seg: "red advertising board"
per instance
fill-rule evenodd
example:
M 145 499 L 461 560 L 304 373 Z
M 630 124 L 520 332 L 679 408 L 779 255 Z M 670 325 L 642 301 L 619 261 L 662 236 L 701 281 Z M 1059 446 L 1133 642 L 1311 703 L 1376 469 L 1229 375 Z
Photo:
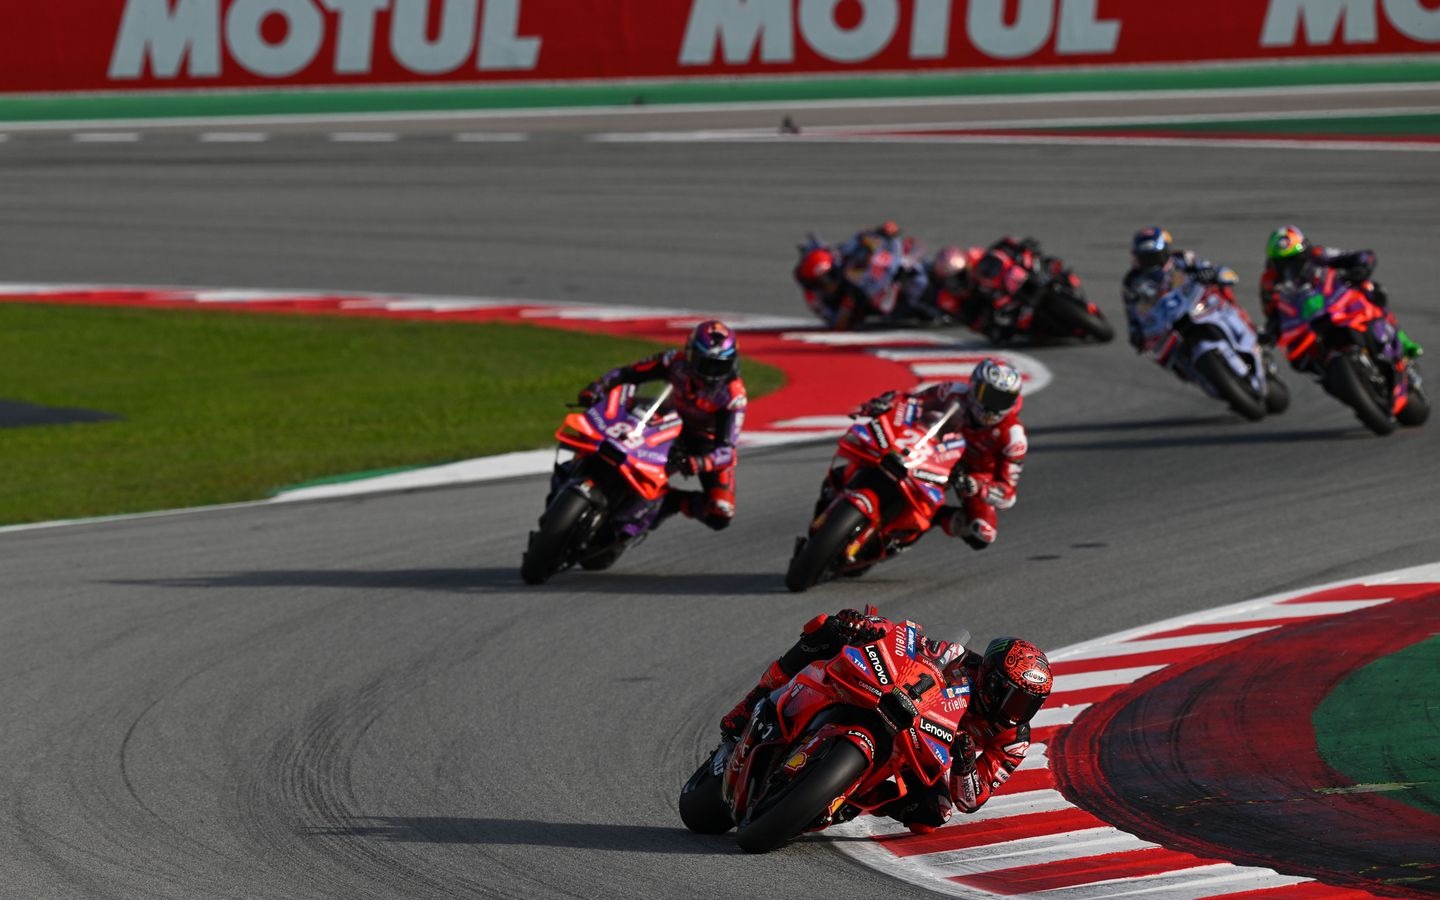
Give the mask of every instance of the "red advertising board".
M 0 37 L 0 93 L 26 92 L 368 84 L 461 83 L 984 69 L 1433 52 L 1440 48 L 1440 0 L 886 0 L 68 0 L 9 3 Z

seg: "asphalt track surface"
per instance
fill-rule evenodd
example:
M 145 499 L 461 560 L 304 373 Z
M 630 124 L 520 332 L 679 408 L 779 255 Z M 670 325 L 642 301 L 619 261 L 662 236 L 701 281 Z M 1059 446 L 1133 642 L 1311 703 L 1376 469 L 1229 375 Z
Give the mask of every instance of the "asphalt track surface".
M 810 615 L 868 601 L 939 630 L 969 628 L 979 640 L 1013 631 L 1055 648 L 1153 620 L 1288 589 L 1440 560 L 1439 423 L 1377 440 L 1316 386 L 1290 377 L 1295 402 L 1283 417 L 1250 425 L 1134 355 L 1121 343 L 1034 351 L 1056 376 L 1025 408 L 1033 445 L 1016 508 L 1002 515 L 1000 543 L 982 554 L 936 536 L 862 579 L 791 596 L 780 579 L 831 448 L 817 445 L 748 452 L 740 466 L 738 523 L 721 535 L 675 521 L 605 574 L 563 574 L 539 589 L 520 585 L 516 565 L 545 490 L 541 478 L 335 501 L 233 509 L 0 535 L 0 759 L 0 897 L 654 897 L 922 895 L 922 891 L 861 867 L 817 839 L 757 859 L 680 827 L 675 794 L 715 737 L 715 722 Z M 300 140 L 231 147 L 163 139 L 122 147 L 18 139 L 0 149 L 1 242 L 8 281 L 180 284 L 458 293 L 762 312 L 799 308 L 787 280 L 794 242 L 811 227 L 829 235 L 892 216 L 931 245 L 1029 232 L 1070 261 L 1112 315 L 1131 230 L 1161 222 L 1201 253 L 1234 265 L 1250 285 L 1268 229 L 1291 219 L 1330 244 L 1375 247 L 1393 306 L 1418 340 L 1440 343 L 1436 233 L 1440 173 L 1431 154 L 919 145 L 606 145 L 581 140 L 581 129 L 519 144 L 427 142 L 342 146 Z

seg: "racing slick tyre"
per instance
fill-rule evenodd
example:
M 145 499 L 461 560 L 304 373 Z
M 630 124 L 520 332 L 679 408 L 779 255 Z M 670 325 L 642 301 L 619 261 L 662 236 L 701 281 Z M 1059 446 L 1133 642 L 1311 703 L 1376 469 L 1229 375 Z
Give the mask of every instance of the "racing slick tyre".
M 1290 402 L 1290 393 L 1287 385 L 1275 377 L 1270 377 L 1267 381 L 1267 393 L 1265 401 L 1265 413 L 1272 415 L 1281 413 L 1288 409 Z
M 1405 404 L 1395 416 L 1400 425 L 1408 427 L 1419 426 L 1427 420 L 1430 411 L 1427 398 L 1419 386 L 1412 380 L 1407 393 L 1407 399 Z
M 870 764 L 864 752 L 847 740 L 836 738 L 822 754 L 810 758 L 793 778 L 761 797 L 754 808 L 739 825 L 736 840 L 741 849 L 751 853 L 761 853 L 779 848 L 823 817 L 837 798 L 858 781 Z
M 574 533 L 582 517 L 592 504 L 588 498 L 574 490 L 563 490 L 541 516 L 538 530 L 531 532 L 527 548 L 522 558 L 521 576 L 525 583 L 533 585 L 541 584 L 558 571 L 564 562 Z
M 1219 351 L 1212 350 L 1201 355 L 1195 362 L 1196 369 L 1216 391 L 1233 411 L 1251 421 L 1261 420 L 1266 415 L 1266 402 L 1255 396 L 1244 382 L 1238 377 Z
M 578 561 L 581 568 L 587 571 L 600 571 L 610 568 L 619 558 L 624 550 L 623 546 L 613 546 L 600 552 L 584 556 Z
M 847 502 L 840 502 L 832 507 L 819 529 L 811 535 L 791 560 L 785 578 L 786 587 L 793 592 L 803 592 L 817 584 L 830 568 L 834 566 L 844 548 L 866 524 L 866 517 L 859 509 Z
M 712 771 L 716 753 L 712 753 L 690 778 L 682 788 L 678 803 L 681 820 L 690 831 L 702 834 L 723 834 L 735 826 L 729 807 L 723 799 L 721 787 L 722 776 Z
M 1113 325 L 1097 311 L 1092 314 L 1084 300 L 1066 295 L 1052 295 L 1046 296 L 1041 306 L 1044 318 L 1056 336 L 1082 336 L 1085 340 L 1107 343 L 1114 339 L 1115 333 Z
M 1361 375 L 1357 369 L 1360 364 L 1348 355 L 1338 355 L 1329 363 L 1323 382 L 1329 392 L 1352 409 L 1361 422 L 1375 434 L 1381 436 L 1390 434 L 1396 428 L 1396 423 L 1382 403 L 1387 399 L 1378 396 L 1369 379 Z

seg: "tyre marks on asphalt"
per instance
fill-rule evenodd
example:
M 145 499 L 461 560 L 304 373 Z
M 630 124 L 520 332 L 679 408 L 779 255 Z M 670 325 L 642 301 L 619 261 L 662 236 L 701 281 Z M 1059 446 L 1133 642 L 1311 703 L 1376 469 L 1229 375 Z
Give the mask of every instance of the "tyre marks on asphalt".
M 1367 578 L 1362 589 L 1354 582 L 1287 593 L 1160 622 L 1051 653 L 1056 682 L 1051 702 L 1035 719 L 1031 754 L 1002 791 L 974 816 L 956 815 L 951 824 L 928 835 L 914 835 L 889 820 L 863 819 L 834 830 L 840 850 L 903 880 L 954 896 L 1031 895 L 1080 900 L 1138 896 L 1166 900 L 1218 897 L 1275 900 L 1323 900 L 1372 896 L 1366 891 L 1323 884 L 1308 875 L 1283 873 L 1262 865 L 1237 864 L 1221 857 L 1212 841 L 1203 845 L 1209 852 L 1195 853 L 1133 835 L 1106 820 L 1106 809 L 1080 808 L 1061 788 L 1051 764 L 1068 764 L 1085 749 L 1060 736 L 1088 709 L 1125 691 L 1135 694 L 1163 681 L 1167 669 L 1212 657 L 1219 646 L 1413 598 L 1418 586 L 1440 580 L 1440 564 Z

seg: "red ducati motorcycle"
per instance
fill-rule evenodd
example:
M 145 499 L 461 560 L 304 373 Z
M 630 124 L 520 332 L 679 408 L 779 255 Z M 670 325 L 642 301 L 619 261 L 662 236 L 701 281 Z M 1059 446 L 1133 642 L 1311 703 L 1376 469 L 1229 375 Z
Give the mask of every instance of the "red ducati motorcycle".
M 800 593 L 834 575 L 856 576 L 914 544 L 926 533 L 944 500 L 954 467 L 964 454 L 966 444 L 958 426 L 947 432 L 945 427 L 957 417 L 960 407 L 955 403 L 931 423 L 923 420 L 920 404 L 913 399 L 878 417 L 855 423 L 840 440 L 832 469 L 844 486 L 812 520 L 807 536 L 798 539 L 786 576 L 787 589 Z
M 1024 246 L 1017 250 L 997 246 L 990 248 L 973 269 L 974 290 L 988 298 L 993 307 L 989 336 L 995 343 L 1004 343 L 1022 335 L 1035 340 L 1076 339 L 1087 342 L 1108 342 L 1114 338 L 1114 328 L 1095 303 L 1088 299 L 1078 277 L 1057 258 L 1040 257 Z
M 747 729 L 736 742 L 724 742 L 684 785 L 678 802 L 682 820 L 693 832 L 719 834 L 738 826 L 736 841 L 743 850 L 759 853 L 778 848 L 802 833 L 813 832 L 876 810 L 916 789 L 934 788 L 948 773 L 956 730 L 969 702 L 969 686 L 947 686 L 941 667 L 949 660 L 934 661 L 916 652 L 921 633 L 916 623 L 881 621 L 885 634 L 869 644 L 845 647 L 834 659 L 813 663 L 756 705 Z M 963 652 L 965 637 L 954 645 L 951 659 Z

